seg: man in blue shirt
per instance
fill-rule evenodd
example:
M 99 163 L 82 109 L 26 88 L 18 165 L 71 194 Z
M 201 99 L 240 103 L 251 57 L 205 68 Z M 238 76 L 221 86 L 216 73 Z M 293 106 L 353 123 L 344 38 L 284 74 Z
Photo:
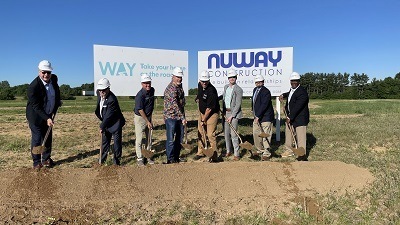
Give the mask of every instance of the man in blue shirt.
M 147 149 L 151 149 L 152 142 L 149 138 L 149 130 L 153 129 L 152 119 L 152 115 L 154 108 L 154 97 L 155 89 L 151 85 L 152 80 L 150 76 L 146 74 L 141 74 L 141 82 L 142 88 L 137 94 L 135 98 L 135 104 L 134 111 L 135 115 L 134 119 L 136 140 L 135 141 L 135 147 L 137 159 L 137 166 L 144 166 L 143 156 L 142 155 L 141 148 L 143 136 L 143 132 L 145 132 L 146 136 Z M 147 160 L 149 164 L 154 164 L 154 161 L 149 157 Z

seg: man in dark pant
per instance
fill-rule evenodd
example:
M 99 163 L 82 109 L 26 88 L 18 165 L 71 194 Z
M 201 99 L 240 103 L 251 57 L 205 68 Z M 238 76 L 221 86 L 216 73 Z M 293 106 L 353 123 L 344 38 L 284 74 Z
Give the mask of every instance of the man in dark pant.
M 31 154 L 33 161 L 33 168 L 39 169 L 43 166 L 49 167 L 53 167 L 55 162 L 51 159 L 52 141 L 52 132 L 50 132 L 44 146 L 45 147 L 43 152 L 36 152 L 32 151 L 35 146 L 41 146 L 48 129 L 54 125 L 53 117 L 58 109 L 61 105 L 60 94 L 58 83 L 58 79 L 56 75 L 52 74 L 53 69 L 50 62 L 46 60 L 44 60 L 39 63 L 38 70 L 38 76 L 30 84 L 27 91 L 28 99 L 26 110 L 26 115 L 31 131 L 32 138 L 31 141 Z
M 102 121 L 100 125 L 100 132 L 102 135 L 102 147 L 103 151 L 101 157 L 100 162 L 103 163 L 106 161 L 108 153 L 110 146 L 111 138 L 114 137 L 114 150 L 113 165 L 120 165 L 120 159 L 122 155 L 122 128 L 125 124 L 125 119 L 121 111 L 117 98 L 110 90 L 110 84 L 109 79 L 103 78 L 98 81 L 97 88 L 98 92 L 97 94 L 98 98 L 97 105 L 95 112 L 96 116 Z

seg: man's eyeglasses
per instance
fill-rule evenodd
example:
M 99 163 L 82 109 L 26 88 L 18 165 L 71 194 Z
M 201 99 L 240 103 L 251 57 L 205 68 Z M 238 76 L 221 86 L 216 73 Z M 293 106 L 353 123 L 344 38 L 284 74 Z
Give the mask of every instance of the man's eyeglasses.
M 42 71 L 40 72 L 44 75 L 45 74 L 49 74 L 50 76 L 51 72 L 52 71 Z
M 208 83 L 210 81 L 200 81 L 203 83 Z

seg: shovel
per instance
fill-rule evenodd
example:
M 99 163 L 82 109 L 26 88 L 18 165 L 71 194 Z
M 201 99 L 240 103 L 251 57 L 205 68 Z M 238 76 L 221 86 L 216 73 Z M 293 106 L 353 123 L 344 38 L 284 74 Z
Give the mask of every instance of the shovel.
M 253 146 L 252 144 L 247 141 L 243 143 L 242 139 L 238 133 L 235 129 L 230 122 L 227 121 L 227 123 L 228 123 L 230 127 L 238 137 L 240 141 L 240 142 L 239 146 L 243 148 L 244 149 L 248 150 L 252 150 Z
M 149 129 L 147 141 L 147 147 L 145 148 L 143 144 L 141 151 L 141 152 L 144 157 L 148 159 L 151 159 L 154 155 L 154 150 L 151 150 L 151 145 L 152 133 L 153 129 Z
M 259 122 L 257 122 L 257 124 L 259 128 L 261 131 L 261 132 L 258 136 L 262 138 L 268 138 L 270 135 L 264 132 Z
M 103 133 L 100 133 L 101 138 L 100 139 L 100 145 L 99 154 L 99 158 L 98 162 L 101 166 L 102 161 L 103 147 Z
M 296 134 L 294 128 L 291 123 L 286 122 L 286 124 L 288 127 L 290 131 L 292 137 L 293 143 L 292 145 L 295 146 L 290 149 L 294 152 L 294 153 L 300 157 L 305 155 L 306 151 L 303 147 L 298 148 L 297 139 Z M 287 113 L 285 108 L 283 108 L 284 113 L 286 118 L 288 118 Z
M 182 147 L 186 149 L 193 149 L 192 145 L 188 144 L 187 141 L 187 124 L 185 124 L 184 127 L 184 136 L 185 134 L 184 140 L 185 138 L 184 143 L 181 143 Z
M 32 154 L 42 154 L 46 149 L 45 144 L 51 131 L 52 127 L 53 126 L 49 126 L 46 133 L 42 143 L 42 145 L 38 146 L 34 146 L 32 149 Z M 53 114 L 52 120 L 54 120 L 55 116 L 55 114 Z
M 202 126 L 203 135 L 201 136 L 203 136 L 202 140 L 203 138 L 203 143 L 205 147 L 203 147 L 201 148 L 203 152 L 206 156 L 210 158 L 213 157 L 214 153 L 214 151 L 212 147 L 208 148 L 206 136 L 204 126 Z

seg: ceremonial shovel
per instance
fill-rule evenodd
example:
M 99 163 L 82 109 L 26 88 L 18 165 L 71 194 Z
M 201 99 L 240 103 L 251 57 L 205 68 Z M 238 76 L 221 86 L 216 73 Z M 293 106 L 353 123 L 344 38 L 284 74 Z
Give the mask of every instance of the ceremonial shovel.
M 294 129 L 292 125 L 286 121 L 286 125 L 287 125 L 290 131 L 292 137 L 294 149 L 292 146 L 291 150 L 297 155 L 300 156 L 304 156 L 306 152 L 306 150 L 302 147 L 298 148 L 296 137 L 296 134 Z M 283 108 L 284 113 L 286 117 L 287 118 L 288 118 L 287 113 L 285 108 Z
M 153 150 L 151 150 L 151 145 L 152 133 L 153 129 L 149 129 L 149 131 L 147 141 L 147 149 L 143 143 L 142 147 L 141 152 L 144 157 L 148 159 L 151 159 L 154 155 L 155 151 Z
M 262 138 L 268 138 L 270 135 L 264 132 L 259 122 L 257 122 L 257 124 L 259 128 L 261 131 L 261 132 L 258 136 Z
M 185 124 L 184 127 L 184 136 L 185 134 L 184 139 L 184 143 L 181 143 L 182 147 L 186 149 L 191 149 L 193 148 L 192 145 L 188 144 L 187 141 L 187 124 Z
M 208 148 L 206 136 L 204 126 L 202 126 L 203 136 L 202 134 L 203 138 L 202 137 L 203 141 L 203 145 L 206 146 L 201 148 L 203 152 L 206 156 L 210 158 L 213 157 L 214 153 L 213 147 Z
M 235 129 L 230 122 L 227 121 L 227 123 L 228 123 L 230 127 L 238 137 L 240 141 L 240 142 L 239 146 L 243 148 L 244 149 L 248 150 L 252 150 L 253 146 L 252 144 L 247 141 L 244 144 L 242 140 L 242 139 L 238 133 Z
M 46 133 L 42 143 L 42 145 L 38 146 L 34 146 L 32 149 L 32 154 L 42 154 L 46 149 L 45 144 L 51 131 L 52 127 L 53 126 L 49 126 Z M 52 118 L 53 121 L 55 117 L 55 113 Z

